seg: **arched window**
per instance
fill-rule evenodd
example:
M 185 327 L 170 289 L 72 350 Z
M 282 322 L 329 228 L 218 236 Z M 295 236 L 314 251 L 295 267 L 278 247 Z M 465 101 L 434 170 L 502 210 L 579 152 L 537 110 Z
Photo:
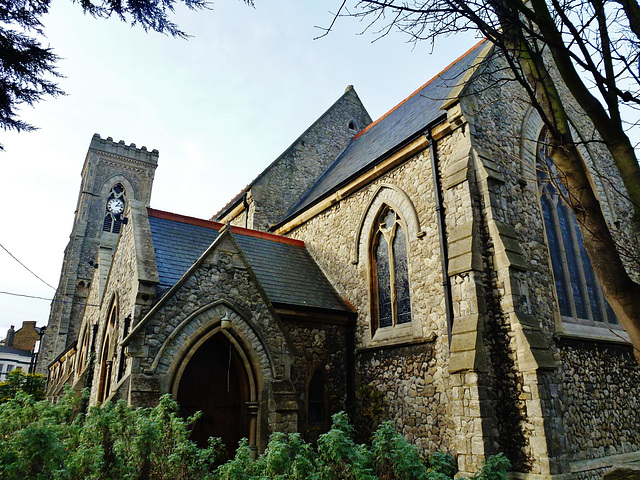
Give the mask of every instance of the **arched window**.
M 583 239 L 574 213 L 563 199 L 567 197 L 567 192 L 559 180 L 559 173 L 550 156 L 548 136 L 545 128 L 539 136 L 536 170 L 545 229 L 555 283 L 560 313 L 564 320 L 581 323 L 597 325 L 618 323 L 614 313 L 604 297 L 602 290 L 596 279 L 591 263 L 583 244 Z
M 103 231 L 118 234 L 120 231 L 122 220 L 121 216 L 124 211 L 126 199 L 124 187 L 120 183 L 116 183 L 110 190 L 105 207 L 105 215 L 103 225 Z
M 319 368 L 315 370 L 308 387 L 308 422 L 311 424 L 316 424 L 325 422 L 327 418 L 325 399 L 325 382 L 324 377 Z
M 116 355 L 115 348 L 118 332 L 118 319 L 117 321 L 118 311 L 117 302 L 114 300 L 111 305 L 108 322 L 104 332 L 100 357 L 100 371 L 98 389 L 98 401 L 103 402 L 107 399 L 110 393 L 113 374 L 113 362 Z
M 407 238 L 399 217 L 395 211 L 386 205 L 381 211 L 374 223 L 374 235 L 372 235 L 371 253 L 372 265 L 372 290 L 374 330 L 411 323 L 411 307 L 408 268 Z

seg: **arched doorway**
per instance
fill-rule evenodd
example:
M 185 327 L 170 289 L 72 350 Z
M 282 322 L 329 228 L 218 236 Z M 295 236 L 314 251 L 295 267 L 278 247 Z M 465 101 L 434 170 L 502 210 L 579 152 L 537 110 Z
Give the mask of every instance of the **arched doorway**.
M 183 416 L 187 417 L 200 410 L 203 414 L 194 426 L 191 437 L 200 447 L 205 446 L 210 436 L 220 437 L 225 445 L 230 456 L 234 453 L 241 438 L 250 436 L 250 421 L 248 409 L 250 398 L 249 378 L 244 362 L 233 343 L 222 333 L 218 332 L 202 343 L 190 357 L 180 376 L 177 392 L 177 399 Z

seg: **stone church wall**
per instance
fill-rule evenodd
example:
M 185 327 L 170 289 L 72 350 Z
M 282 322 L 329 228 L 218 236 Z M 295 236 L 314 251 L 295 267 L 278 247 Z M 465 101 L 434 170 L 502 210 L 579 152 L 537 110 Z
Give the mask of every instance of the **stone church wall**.
M 356 389 L 364 383 L 384 394 L 380 400 L 383 413 L 377 420 L 392 420 L 406 437 L 424 449 L 434 449 L 437 440 L 439 450 L 451 448 L 452 432 L 445 411 L 450 408 L 448 395 L 446 363 L 443 357 L 447 349 L 437 224 L 429 156 L 425 150 L 292 231 L 289 236 L 305 241 L 308 249 L 341 296 L 355 306 L 358 315 L 356 330 L 356 370 L 359 374 Z M 375 195 L 387 184 L 404 191 L 414 206 L 419 225 L 413 231 L 424 231 L 419 237 L 411 234 L 412 228 L 408 224 L 408 253 L 412 316 L 417 332 L 409 342 L 394 344 L 393 338 L 384 345 L 385 349 L 375 350 L 371 342 L 368 248 L 369 231 L 362 232 L 357 264 L 350 262 L 360 223 Z M 402 203 L 392 192 L 387 195 L 396 205 Z M 404 214 L 402 219 L 410 224 L 413 220 Z M 413 341 L 421 345 L 409 346 Z
M 619 425 L 621 413 L 633 409 L 640 394 L 640 382 L 636 381 L 639 371 L 637 363 L 633 362 L 630 348 L 610 339 L 608 343 L 596 343 L 585 337 L 581 340 L 565 339 L 557 306 L 540 205 L 534 164 L 541 121 L 527 106 L 528 102 L 514 82 L 505 83 L 499 90 L 484 88 L 496 80 L 489 75 L 480 75 L 470 93 L 462 102 L 472 132 L 483 212 L 486 219 L 485 235 L 489 240 L 488 258 L 493 264 L 493 278 L 489 281 L 500 302 L 494 316 L 506 346 L 503 351 L 510 360 L 512 368 L 498 376 L 501 366 L 493 362 L 494 381 L 502 377 L 513 378 L 508 384 L 502 384 L 501 390 L 511 392 L 516 415 L 520 412 L 514 426 L 528 441 L 522 444 L 523 458 L 519 459 L 524 469 L 546 468 L 535 462 L 548 455 L 550 469 L 583 468 L 582 478 L 596 477 L 598 472 L 587 473 L 588 465 L 577 465 L 571 462 L 636 451 L 640 448 L 636 435 L 627 433 L 637 427 L 636 409 L 625 422 L 626 426 L 602 431 L 594 425 Z M 620 220 L 623 227 L 631 210 L 622 198 L 614 198 L 611 188 L 605 188 L 603 177 L 614 182 L 618 175 L 607 153 L 597 144 L 589 144 L 583 154 L 595 173 L 594 180 L 603 202 L 603 208 L 611 223 Z M 510 225 L 510 234 L 518 244 L 506 266 L 499 248 L 506 229 L 499 225 Z M 529 329 L 525 336 L 539 350 L 533 349 L 536 362 L 522 354 L 522 329 Z M 576 115 L 575 127 L 584 132 L 592 131 L 584 117 Z M 523 266 L 513 264 L 515 250 Z M 601 400 L 605 392 L 609 392 L 609 402 Z M 495 347 L 489 354 L 497 359 Z M 541 368 L 540 361 L 544 358 L 547 364 Z M 494 234 L 501 227 L 503 233 Z M 509 117 L 519 121 L 506 121 Z M 546 430 L 546 438 L 540 434 Z
M 633 452 L 640 449 L 640 398 L 637 393 L 640 382 L 640 370 L 633 355 L 627 347 L 572 340 L 561 340 L 559 347 L 565 385 L 571 385 L 563 399 L 564 409 L 563 418 L 567 431 L 568 445 L 572 460 L 583 460 Z
M 96 351 L 96 368 L 91 393 L 91 403 L 97 402 L 98 395 L 100 363 L 106 327 L 109 320 L 110 310 L 113 301 L 117 307 L 117 327 L 115 333 L 116 338 L 112 340 L 117 344 L 123 339 L 124 319 L 130 315 L 133 324 L 140 319 L 144 310 L 140 304 L 142 300 L 139 296 L 140 290 L 138 279 L 139 269 L 134 234 L 134 229 L 139 219 L 135 218 L 139 213 L 132 213 L 132 208 L 125 210 L 131 216 L 129 223 L 123 226 L 113 257 L 107 281 L 104 287 L 104 292 L 100 295 L 99 269 L 96 269 L 88 297 L 88 305 L 84 320 L 88 326 L 100 322 L 95 341 Z M 115 355 L 112 359 L 111 384 L 115 391 L 118 387 L 118 367 L 121 357 L 124 353 L 122 348 L 114 348 Z M 115 398 L 126 398 L 126 392 L 120 391 Z M 102 305 L 99 309 L 90 305 Z M 136 202 L 129 202 L 131 208 Z M 125 381 L 126 373 L 121 380 Z M 137 210 L 141 209 L 138 204 Z
M 350 365 L 347 358 L 347 325 L 334 325 L 291 318 L 283 321 L 294 348 L 294 361 L 291 368 L 291 379 L 297 393 L 298 408 L 300 412 L 297 431 L 301 433 L 307 441 L 316 441 L 319 435 L 328 431 L 331 425 L 331 415 L 341 411 L 347 410 L 347 393 L 346 389 L 348 378 L 352 373 L 347 371 Z M 309 383 L 313 374 L 319 368 L 325 384 L 325 404 L 328 408 L 326 412 L 324 421 L 316 423 L 310 423 L 307 417 L 308 405 Z

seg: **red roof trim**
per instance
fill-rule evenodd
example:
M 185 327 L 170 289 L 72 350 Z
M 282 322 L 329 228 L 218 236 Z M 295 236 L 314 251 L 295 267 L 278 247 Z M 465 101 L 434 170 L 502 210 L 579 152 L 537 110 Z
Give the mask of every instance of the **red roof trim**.
M 148 207 L 147 208 L 149 216 L 162 219 L 199 226 L 215 230 L 219 230 L 225 225 L 221 223 L 212 221 L 174 213 L 155 209 Z
M 148 215 L 152 217 L 199 226 L 215 230 L 220 230 L 225 224 L 212 221 L 155 209 L 147 206 Z M 299 240 L 259 231 L 235 226 L 230 226 L 232 233 L 257 238 L 264 239 L 279 243 L 288 244 L 305 248 L 305 243 Z
M 440 76 L 473 51 L 481 44 L 488 40 L 483 39 L 451 63 L 440 72 L 425 83 L 403 100 L 383 115 L 354 136 L 354 140 L 360 136 L 385 118 L 414 96 Z

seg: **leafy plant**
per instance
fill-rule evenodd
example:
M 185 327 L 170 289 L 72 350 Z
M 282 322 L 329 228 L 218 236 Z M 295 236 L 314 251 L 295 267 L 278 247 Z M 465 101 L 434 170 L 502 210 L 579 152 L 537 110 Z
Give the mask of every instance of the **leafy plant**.
M 6 380 L 0 383 L 0 404 L 14 397 L 20 391 L 24 392 L 33 396 L 36 400 L 40 400 L 44 399 L 46 382 L 45 375 L 33 373 L 26 374 L 20 369 L 14 369 L 6 375 Z
M 498 454 L 487 458 L 487 459 L 483 467 L 471 478 L 475 480 L 507 480 L 507 472 L 511 467 L 511 462 L 501 453 Z
M 382 423 L 374 435 L 372 446 L 373 454 L 376 467 L 376 473 L 379 479 L 418 480 L 427 478 L 427 469 L 420 456 L 416 448 L 404 437 L 395 430 L 390 421 Z
M 83 412 L 82 406 L 87 396 L 78 397 L 70 390 L 57 404 L 40 401 L 20 390 L 0 405 L 0 478 L 8 480 L 36 479 L 51 480 L 108 480 L 123 479 L 184 480 L 194 479 L 226 480 L 451 480 L 456 471 L 454 458 L 449 454 L 437 452 L 423 462 L 417 449 L 395 430 L 391 422 L 384 422 L 375 433 L 371 447 L 354 441 L 354 429 L 345 413 L 334 414 L 332 429 L 318 438 L 317 450 L 297 433 L 273 433 L 264 453 L 258 456 L 245 439 L 241 441 L 233 459 L 220 464 L 226 453 L 219 439 L 210 438 L 207 448 L 200 448 L 189 439 L 190 427 L 198 416 L 186 419 L 180 418 L 177 403 L 168 395 L 163 396 L 155 408 L 130 408 L 122 401 L 109 403 Z M 502 455 L 489 458 L 474 480 L 504 480 L 510 462 Z

